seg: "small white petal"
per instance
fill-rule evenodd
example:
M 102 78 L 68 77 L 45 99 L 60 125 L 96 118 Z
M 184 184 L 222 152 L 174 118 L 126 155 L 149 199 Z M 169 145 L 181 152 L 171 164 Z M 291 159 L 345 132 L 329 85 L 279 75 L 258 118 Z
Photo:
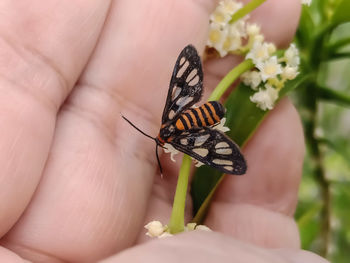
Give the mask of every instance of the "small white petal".
M 184 228 L 188 231 L 196 230 L 195 229 L 197 224 L 195 223 L 188 223 L 186 227 Z
M 259 34 L 260 32 L 260 26 L 259 26 L 256 24 L 248 24 L 247 27 L 247 33 L 248 35 L 253 37 Z
M 165 143 L 164 145 L 165 149 L 164 147 L 163 149 L 165 153 L 170 153 L 171 155 L 170 157 L 173 162 L 177 162 L 176 161 L 174 158 L 175 155 L 179 153 L 179 151 L 174 148 L 171 144 Z
M 222 118 L 219 124 L 216 125 L 212 128 L 219 130 L 223 132 L 226 132 L 230 130 L 228 127 L 224 126 L 226 121 L 226 118 Z
M 264 40 L 264 35 L 260 34 L 259 34 L 255 36 L 254 37 L 254 42 L 258 42 L 262 43 Z
M 246 72 L 240 76 L 244 84 L 251 87 L 253 90 L 257 90 L 257 88 L 261 82 L 262 81 L 261 77 L 260 72 L 253 70 L 254 71 Z
M 299 51 L 295 45 L 293 42 L 285 52 L 284 55 L 284 59 L 286 62 L 286 64 L 292 67 L 297 67 L 300 63 Z
M 173 236 L 173 234 L 166 232 L 162 233 L 162 234 L 158 236 L 158 238 L 162 238 L 169 237 Z
M 235 36 L 227 36 L 225 40 L 222 45 L 222 49 L 221 47 L 220 52 L 221 50 L 220 55 L 221 57 L 225 56 L 228 52 L 233 51 L 235 51 L 242 47 L 242 43 L 241 38 L 240 36 L 233 37 Z
M 279 64 L 276 56 L 273 56 L 263 62 L 258 62 L 256 65 L 256 66 L 260 71 L 262 80 L 265 81 L 268 79 L 270 79 L 274 78 L 278 75 L 282 73 L 282 66 Z
M 268 46 L 264 43 L 258 42 L 254 42 L 252 49 L 247 53 L 246 58 L 248 59 L 252 59 L 253 63 L 256 65 L 259 63 L 261 63 L 268 59 L 270 56 L 268 49 Z
M 203 231 L 212 232 L 212 230 L 208 227 L 204 225 L 197 225 L 195 229 L 195 230 L 199 230 Z
M 278 99 L 278 91 L 270 85 L 266 84 L 266 89 L 259 89 L 259 91 L 254 94 L 250 98 L 251 101 L 257 104 L 257 108 L 258 107 L 263 110 L 265 110 L 269 109 L 269 110 L 273 109 L 275 101 Z
M 271 43 L 266 43 L 268 51 L 270 55 L 276 52 L 276 48 L 275 44 Z
M 312 1 L 313 0 L 301 0 L 301 2 L 302 4 L 310 6 Z
M 236 36 L 245 37 L 247 36 L 246 27 L 246 19 L 242 19 L 232 24 L 230 24 L 230 28 L 229 30 L 230 34 Z
M 219 6 L 221 6 L 225 12 L 226 12 L 231 15 L 238 11 L 244 5 L 240 2 L 238 2 L 231 0 L 223 0 L 225 1 L 220 1 Z
M 220 56 L 223 56 L 227 54 L 227 51 L 223 49 L 223 45 L 228 35 L 228 27 L 226 27 L 222 28 L 221 26 L 217 24 L 211 23 L 209 27 L 209 36 L 207 41 L 207 45 L 208 47 L 212 47 L 216 49 L 219 52 Z
M 297 67 L 292 67 L 287 65 L 287 66 L 283 68 L 283 70 L 282 77 L 286 79 L 291 80 L 295 78 L 298 74 L 299 73 Z
M 144 227 L 149 231 L 145 234 L 151 237 L 155 237 L 159 236 L 163 233 L 165 228 L 164 227 L 160 221 L 151 221 L 151 222 L 144 226 Z
M 216 9 L 210 16 L 210 20 L 211 22 L 221 26 L 223 26 L 227 25 L 230 20 L 231 20 L 231 16 L 224 7 L 223 7 L 219 5 Z

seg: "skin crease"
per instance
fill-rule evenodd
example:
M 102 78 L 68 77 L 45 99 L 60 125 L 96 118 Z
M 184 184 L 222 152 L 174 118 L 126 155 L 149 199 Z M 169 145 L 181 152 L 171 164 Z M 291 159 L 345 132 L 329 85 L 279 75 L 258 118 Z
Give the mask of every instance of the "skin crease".
M 129 262 L 151 259 L 155 262 L 174 259 L 190 263 L 202 256 L 203 261 L 217 260 L 221 262 L 327 262 L 317 256 L 300 250 L 297 229 L 292 218 L 296 203 L 298 185 L 300 178 L 304 147 L 299 117 L 289 101 L 283 100 L 267 118 L 244 150 L 249 166 L 248 174 L 242 177 L 227 178 L 217 195 L 208 216 L 206 224 L 217 232 L 209 233 L 185 233 L 172 238 L 143 243 L 145 222 L 156 219 L 167 222 L 170 214 L 178 167 L 169 161 L 169 156 L 162 158 L 165 177 L 160 179 L 154 154 L 154 143 L 136 132 L 119 116 L 121 112 L 146 132 L 153 135 L 157 134 L 170 78 L 177 55 L 186 44 L 192 43 L 201 51 L 205 46 L 208 18 L 216 3 L 209 0 L 98 1 L 86 0 L 75 1 L 49 0 L 17 1 L 3 0 L 0 4 L 2 12 L 0 27 L 0 168 L 0 229 L 1 237 L 0 262 L 92 262 L 111 256 L 105 262 Z M 268 39 L 282 46 L 290 41 L 296 28 L 300 10 L 299 0 L 268 0 L 251 18 L 261 24 Z M 210 60 L 205 65 L 205 91 L 204 100 L 223 75 L 234 65 L 236 59 Z

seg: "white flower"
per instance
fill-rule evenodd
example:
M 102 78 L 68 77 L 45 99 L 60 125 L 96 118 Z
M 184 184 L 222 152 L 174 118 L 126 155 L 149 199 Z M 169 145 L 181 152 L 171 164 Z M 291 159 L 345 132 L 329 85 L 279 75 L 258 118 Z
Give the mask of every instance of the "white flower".
M 301 2 L 302 4 L 310 6 L 310 5 L 312 1 L 313 0 L 301 0 Z
M 196 230 L 198 230 L 210 232 L 213 231 L 208 227 L 204 225 L 197 225 L 195 229 Z
M 258 42 L 262 43 L 264 40 L 264 36 L 262 34 L 258 34 L 253 37 L 254 41 L 255 42 L 253 43 Z
M 239 20 L 234 23 L 229 25 L 229 34 L 234 36 L 241 37 L 245 37 L 247 35 L 246 28 L 246 22 L 243 20 Z
M 209 29 L 209 35 L 207 43 L 208 48 L 209 47 L 214 47 L 221 55 L 221 53 L 226 55 L 225 52 L 227 53 L 227 51 L 223 50 L 223 44 L 227 37 L 228 33 L 228 27 L 226 27 L 222 29 L 220 25 L 212 23 L 211 22 Z
M 253 90 L 257 90 L 257 88 L 261 82 L 261 76 L 259 72 L 254 70 L 255 71 L 246 72 L 240 76 L 244 84 L 251 87 Z
M 246 58 L 248 59 L 252 59 L 253 63 L 256 65 L 259 63 L 264 61 L 269 58 L 270 54 L 269 53 L 268 47 L 266 43 L 256 42 L 254 42 L 252 49 L 247 53 Z
M 228 14 L 232 15 L 241 8 L 242 8 L 243 4 L 241 2 L 237 2 L 233 0 L 223 0 L 225 1 L 220 1 L 219 6 L 223 8 Z
M 166 143 L 165 142 L 164 147 L 163 149 L 165 153 L 170 153 L 171 155 L 170 157 L 173 162 L 177 162 L 176 161 L 174 158 L 175 155 L 179 153 L 179 151 L 174 148 L 171 144 Z
M 226 132 L 230 130 L 228 127 L 224 126 L 226 121 L 226 118 L 222 118 L 220 122 L 221 123 L 216 124 L 218 125 L 213 126 L 213 128 L 221 131 L 225 133 Z
M 275 102 L 278 98 L 278 91 L 270 85 L 268 84 L 265 85 L 266 89 L 259 89 L 259 91 L 254 94 L 250 98 L 251 101 L 257 104 L 257 108 L 258 107 L 263 110 L 265 110 L 269 109 L 269 110 L 273 109 L 274 104 Z
M 266 43 L 268 51 L 270 55 L 276 52 L 276 48 L 275 44 L 271 43 Z
M 258 26 L 258 25 L 254 23 L 255 24 L 248 24 L 246 30 L 247 30 L 247 34 L 252 37 L 253 37 L 259 34 L 260 32 L 260 26 Z
M 221 57 L 225 56 L 228 52 L 236 50 L 240 48 L 242 43 L 241 38 L 240 36 L 236 36 L 228 35 L 222 45 L 222 48 L 219 50 L 218 50 Z
M 147 236 L 154 237 L 158 237 L 163 234 L 164 231 L 166 227 L 164 227 L 160 221 L 151 221 L 151 222 L 144 226 L 148 231 L 146 234 Z
M 218 6 L 215 10 L 210 16 L 210 21 L 214 24 L 221 25 L 219 26 L 224 26 L 231 20 L 231 16 L 224 7 L 220 6 Z
M 299 73 L 297 67 L 292 67 L 287 65 L 287 66 L 283 68 L 283 70 L 282 77 L 286 79 L 291 80 L 295 78 L 298 74 Z
M 284 55 L 284 59 L 287 65 L 292 66 L 290 67 L 295 67 L 299 65 L 300 63 L 299 51 L 293 42 L 285 52 Z
M 174 235 L 168 232 L 163 232 L 162 234 L 157 237 L 159 238 L 163 238 L 172 236 Z
M 188 223 L 185 228 L 185 231 L 191 231 L 195 230 L 197 224 L 195 223 Z
M 263 62 L 261 61 L 259 61 L 256 65 L 256 67 L 260 70 L 261 74 L 261 79 L 264 81 L 268 80 L 266 79 L 271 79 L 276 77 L 277 75 L 282 73 L 282 66 L 278 63 L 277 56 L 273 56 Z

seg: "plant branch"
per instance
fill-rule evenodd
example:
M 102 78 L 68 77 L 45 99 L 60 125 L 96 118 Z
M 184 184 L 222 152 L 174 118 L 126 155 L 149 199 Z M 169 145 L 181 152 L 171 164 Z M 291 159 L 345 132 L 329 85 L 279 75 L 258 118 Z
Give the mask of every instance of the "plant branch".
M 253 11 L 255 9 L 265 2 L 267 0 L 253 0 L 251 1 L 245 5 L 235 13 L 234 14 L 229 22 L 231 24 L 237 21 Z
M 184 155 L 178 178 L 174 200 L 173 205 L 171 217 L 169 224 L 169 231 L 173 234 L 178 233 L 184 231 L 184 221 L 185 207 L 187 192 L 188 182 L 191 164 L 192 161 L 190 157 L 186 155 Z
M 210 96 L 208 100 L 219 100 L 221 97 L 225 92 L 236 80 L 240 75 L 254 67 L 254 65 L 251 59 L 247 59 L 242 62 L 231 70 L 220 82 Z

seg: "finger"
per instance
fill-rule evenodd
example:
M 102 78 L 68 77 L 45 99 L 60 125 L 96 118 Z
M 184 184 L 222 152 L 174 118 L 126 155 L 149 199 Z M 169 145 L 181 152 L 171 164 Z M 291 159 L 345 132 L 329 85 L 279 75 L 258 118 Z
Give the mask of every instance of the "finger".
M 3 262 L 20 263 L 29 263 L 29 261 L 25 260 L 10 250 L 7 249 L 3 247 L 0 247 L 0 261 Z
M 267 247 L 299 247 L 299 236 L 297 227 L 292 217 L 297 201 L 297 193 L 301 175 L 304 152 L 303 132 L 299 116 L 289 101 L 285 99 L 269 114 L 247 145 L 244 152 L 248 165 L 247 173 L 243 176 L 227 176 L 223 182 L 212 204 L 206 223 L 214 229 L 230 234 L 236 238 Z
M 94 1 L 53 1 L 1 1 L 0 7 L 2 11 L 0 27 L 0 121 L 1 125 L 0 134 L 0 164 L 1 170 L 0 183 L 0 233 L 1 237 L 12 226 L 23 212 L 37 186 L 47 157 L 55 126 L 56 113 L 72 87 L 83 67 L 94 45 L 104 18 L 108 4 L 98 4 Z
M 132 248 L 102 261 L 103 263 L 124 262 L 137 262 L 141 261 L 148 262 L 190 262 L 243 262 L 266 263 L 285 263 L 289 262 L 298 263 L 327 263 L 327 261 L 314 254 L 305 251 L 288 249 L 278 250 L 265 249 L 237 240 L 225 235 L 213 232 L 193 231 L 194 232 L 180 234 L 175 236 L 156 240 Z
M 90 261 L 132 245 L 142 225 L 149 199 L 153 177 L 155 173 L 154 143 L 136 133 L 120 116 L 121 112 L 148 132 L 155 131 L 152 114 L 156 113 L 157 123 L 163 103 L 158 103 L 159 98 L 165 96 L 173 64 L 180 50 L 188 43 L 204 43 L 209 11 L 210 1 L 162 1 L 158 2 L 121 0 L 113 3 L 100 40 L 82 77 L 60 113 L 52 149 L 45 171 L 43 179 L 25 215 L 7 237 L 6 244 L 14 250 L 35 261 L 38 252 L 68 261 Z M 165 95 L 157 91 L 165 89 Z

